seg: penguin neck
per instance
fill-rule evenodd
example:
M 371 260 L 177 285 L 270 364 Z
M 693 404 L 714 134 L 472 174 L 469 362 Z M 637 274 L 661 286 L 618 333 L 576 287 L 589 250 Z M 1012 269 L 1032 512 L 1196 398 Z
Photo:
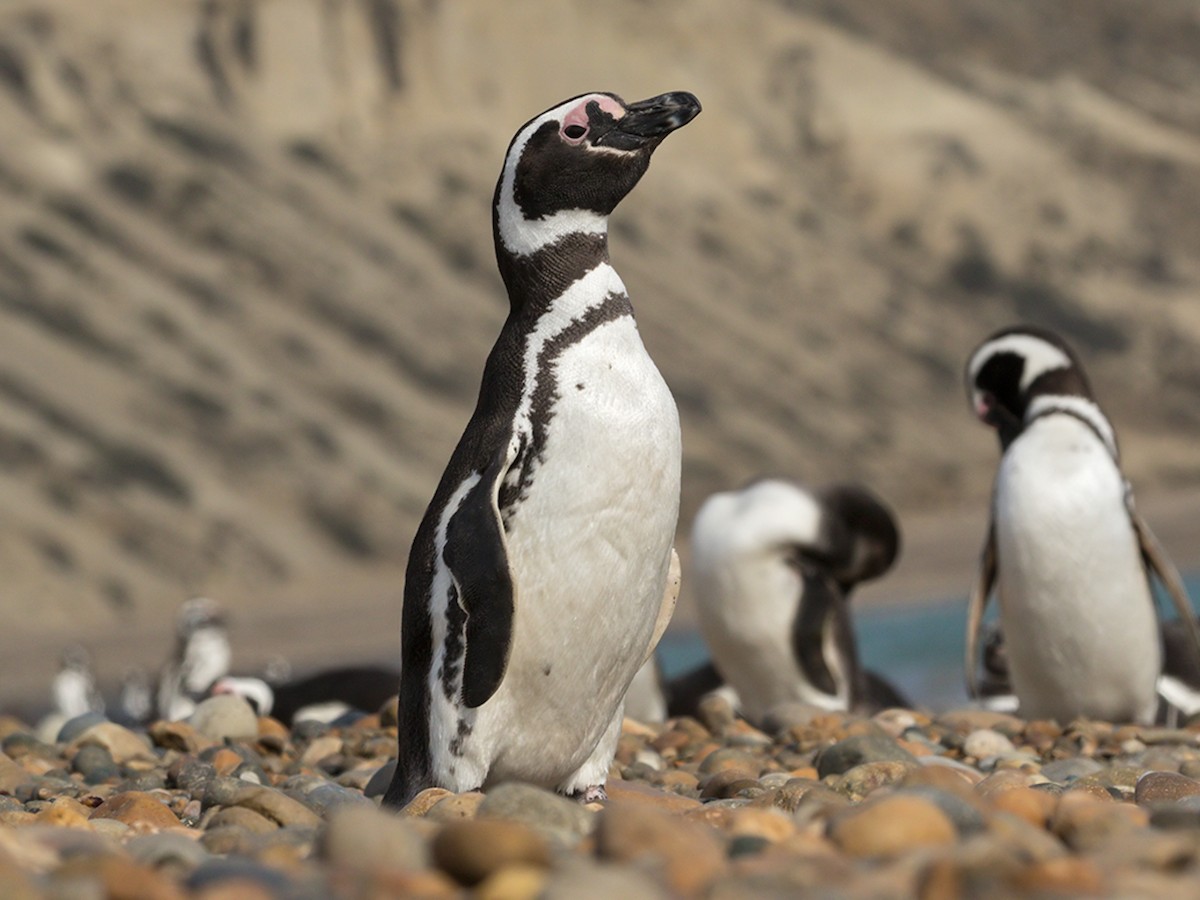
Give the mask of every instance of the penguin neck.
M 498 233 L 495 241 L 498 266 L 509 297 L 510 315 L 538 317 L 550 309 L 555 300 L 563 295 L 567 288 L 600 266 L 609 263 L 607 219 L 602 229 L 567 233 L 527 254 L 517 254 L 508 249 Z
M 1120 456 L 1114 430 L 1095 402 L 1088 397 L 1071 395 L 1041 395 L 1034 398 L 1029 402 L 1024 419 L 1024 426 L 1027 430 L 1034 422 L 1050 416 L 1063 415 L 1076 419 L 1092 432 L 1099 439 L 1115 462 L 1119 462 Z

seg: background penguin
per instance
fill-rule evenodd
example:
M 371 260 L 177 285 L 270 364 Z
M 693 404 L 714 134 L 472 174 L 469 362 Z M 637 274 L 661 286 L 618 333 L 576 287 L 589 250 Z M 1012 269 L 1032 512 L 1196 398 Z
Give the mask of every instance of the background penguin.
M 157 695 L 157 714 L 161 719 L 174 720 L 184 718 L 193 712 L 197 700 L 205 696 L 210 686 L 229 671 L 232 653 L 225 616 L 218 603 L 208 598 L 201 597 L 188 600 L 181 608 L 177 619 L 176 642 L 172 656 L 160 673 Z
M 1193 649 L 1200 652 L 1193 615 L 1181 579 L 1134 508 L 1131 489 L 1121 471 L 1115 432 L 1097 404 L 1077 357 L 1060 337 L 1042 328 L 1014 327 L 994 333 L 971 354 L 966 369 L 967 390 L 977 416 L 997 430 L 1002 455 L 994 486 L 991 520 L 979 574 L 968 603 L 966 667 L 969 694 L 976 696 L 976 653 L 984 609 L 994 584 L 998 591 L 1006 662 L 1022 715 L 1028 718 L 1053 718 L 1065 723 L 1079 715 L 1113 721 L 1152 722 L 1157 708 L 1156 683 L 1162 667 L 1158 625 L 1149 579 L 1151 570 L 1162 580 L 1190 632 Z
M 614 94 L 594 93 L 567 100 L 524 124 L 510 144 L 494 197 L 493 222 L 498 265 L 511 302 L 508 318 L 487 361 L 477 405 L 414 539 L 407 572 L 403 610 L 398 765 L 384 802 L 399 806 L 431 784 L 462 791 L 513 778 L 600 799 L 620 731 L 623 694 L 665 627 L 674 603 L 670 574 L 679 497 L 680 443 L 678 416 L 672 396 L 641 342 L 625 287 L 608 261 L 607 218 L 646 170 L 661 139 L 699 114 L 700 103 L 689 93 L 671 93 L 628 105 Z
M 104 713 L 105 704 L 97 685 L 90 655 L 86 648 L 78 644 L 71 644 L 64 649 L 60 659 L 60 668 L 53 678 L 51 688 L 55 711 L 66 720 L 91 712 Z
M 1156 722 L 1172 727 L 1200 713 L 1200 658 L 1195 651 L 1192 635 L 1193 624 L 1184 619 L 1175 618 L 1161 623 L 1160 634 L 1163 656 L 1162 670 L 1156 684 L 1159 701 Z M 987 709 L 1004 712 L 1017 712 L 1018 703 L 1012 689 L 1002 631 L 997 621 L 989 621 L 982 626 L 979 643 L 982 647 L 982 672 L 977 685 L 980 704 Z
M 144 669 L 134 666 L 126 668 L 121 679 L 113 721 L 128 726 L 141 726 L 147 724 L 155 713 L 154 694 L 150 678 Z
M 771 707 L 786 702 L 803 702 L 834 710 L 907 704 L 889 684 L 860 670 L 848 599 L 855 584 L 880 576 L 893 564 L 899 550 L 899 533 L 890 511 L 869 490 L 853 485 L 837 485 L 814 491 L 792 481 L 772 478 L 756 481 L 739 490 L 714 494 L 701 506 L 692 528 L 692 582 L 697 600 L 700 626 L 713 658 L 712 665 L 670 682 L 666 691 L 671 715 L 688 712 L 698 694 L 726 681 L 737 693 L 743 715 L 758 722 Z
M 342 666 L 315 672 L 308 675 L 276 683 L 264 678 L 241 676 L 224 676 L 212 685 L 210 694 L 233 693 L 243 697 L 263 716 L 269 715 L 290 726 L 297 719 L 314 718 L 329 721 L 350 710 L 372 713 L 380 709 L 384 703 L 396 695 L 400 677 L 397 669 L 384 666 Z

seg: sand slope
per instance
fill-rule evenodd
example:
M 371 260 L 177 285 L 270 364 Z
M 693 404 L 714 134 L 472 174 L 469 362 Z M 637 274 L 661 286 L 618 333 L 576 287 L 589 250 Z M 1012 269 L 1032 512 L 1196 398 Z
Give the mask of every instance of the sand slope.
M 923 0 L 900 11 L 874 4 L 781 2 L 611 3 L 246 2 L 58 0 L 7 4 L 0 14 L 0 595 L 16 639 L 141 628 L 158 635 L 182 599 L 205 591 L 254 618 L 354 604 L 392 622 L 410 535 L 474 401 L 480 369 L 506 308 L 492 260 L 489 201 L 506 143 L 522 120 L 573 93 L 608 88 L 633 99 L 672 89 L 694 90 L 706 110 L 662 148 L 647 178 L 614 217 L 613 258 L 630 289 L 647 343 L 678 398 L 685 436 L 683 523 L 707 493 L 768 471 L 818 480 L 865 478 L 908 519 L 986 504 L 996 448 L 965 411 L 959 371 L 967 352 L 991 329 L 1023 318 L 1063 330 L 1079 347 L 1121 436 L 1129 470 L 1143 498 L 1197 484 L 1200 202 L 1200 22 L 1188 2 L 1100 2 L 1091 18 L 1043 10 L 1041 4 Z

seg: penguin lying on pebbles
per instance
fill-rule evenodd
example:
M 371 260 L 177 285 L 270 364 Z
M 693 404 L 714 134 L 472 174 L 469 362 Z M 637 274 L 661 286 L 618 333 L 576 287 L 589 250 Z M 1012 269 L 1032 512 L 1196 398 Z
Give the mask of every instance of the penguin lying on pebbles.
M 516 778 L 590 800 L 600 799 L 620 731 L 624 692 L 662 633 L 674 604 L 672 541 L 677 518 L 681 456 L 678 414 L 670 392 L 642 343 L 625 288 L 608 259 L 607 217 L 646 171 L 656 146 L 701 111 L 696 97 L 682 91 L 628 104 L 612 93 L 592 93 L 564 101 L 522 125 L 509 146 L 494 197 L 493 224 L 498 265 L 510 299 L 510 314 L 486 363 L 478 403 L 420 525 L 411 551 L 403 601 L 398 765 L 384 801 L 398 807 L 429 785 L 464 791 Z
M 855 585 L 882 575 L 893 563 L 899 551 L 899 534 L 893 515 L 874 494 L 857 485 L 836 485 L 814 490 L 789 480 L 770 478 L 756 481 L 739 490 L 714 494 L 703 503 L 694 521 L 691 538 L 692 576 L 701 629 L 714 663 L 671 682 L 666 689 L 672 715 L 690 711 L 700 693 L 726 683 L 735 690 L 741 713 L 758 723 L 773 706 L 790 702 L 806 703 L 832 710 L 908 705 L 886 681 L 860 669 L 848 598 Z
M 295 721 L 306 719 L 330 721 L 348 711 L 375 712 L 397 693 L 400 673 L 393 667 L 364 665 L 335 667 L 279 682 L 251 676 L 225 676 L 212 684 L 211 694 L 237 694 L 247 700 L 260 716 L 272 716 L 289 727 Z
M 971 354 L 966 367 L 967 390 L 977 416 L 997 431 L 1002 453 L 994 487 L 989 528 L 977 581 L 969 598 L 965 665 L 969 694 L 976 696 L 976 655 L 984 608 L 994 586 L 998 595 L 1007 668 L 1022 716 L 1067 722 L 1079 716 L 1119 722 L 1152 723 L 1158 703 L 1156 684 L 1164 665 L 1149 575 L 1158 575 L 1189 630 L 1190 652 L 1200 653 L 1200 639 L 1182 580 L 1133 504 L 1132 491 L 1121 470 L 1115 431 L 1097 404 L 1078 358 L 1060 337 L 1045 329 L 1014 326 L 991 335 Z

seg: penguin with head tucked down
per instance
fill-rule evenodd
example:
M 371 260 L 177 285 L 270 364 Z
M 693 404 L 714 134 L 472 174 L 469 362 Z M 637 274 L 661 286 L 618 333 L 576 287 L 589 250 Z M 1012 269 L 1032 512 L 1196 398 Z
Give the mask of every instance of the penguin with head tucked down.
M 479 400 L 414 539 L 407 572 L 402 618 L 398 764 L 384 801 L 398 806 L 429 785 L 464 791 L 515 778 L 591 799 L 600 798 L 619 735 L 624 692 L 663 631 L 674 602 L 671 573 L 681 465 L 678 415 L 670 392 L 642 343 L 625 287 L 608 259 L 607 218 L 643 175 L 658 144 L 701 111 L 695 96 L 681 91 L 630 104 L 609 93 L 585 94 L 560 103 L 522 126 L 510 143 L 494 196 L 493 221 L 497 262 L 510 299 L 510 313 L 485 366 Z
M 990 524 L 977 580 L 969 599 L 966 653 L 968 692 L 976 696 L 976 657 L 984 609 L 994 586 L 998 596 L 1007 670 L 1023 716 L 1067 721 L 1080 716 L 1115 721 L 1152 722 L 1158 705 L 1156 685 L 1164 665 L 1150 577 L 1154 573 L 1167 588 L 1190 633 L 1191 650 L 1200 654 L 1200 641 L 1182 580 L 1133 504 L 1132 490 L 1122 472 L 1114 429 L 1097 404 L 1078 358 L 1062 338 L 1045 329 L 1023 326 L 1004 329 L 990 336 L 971 354 L 966 367 L 967 390 L 977 416 L 997 431 L 1002 453 L 994 485 Z
M 765 478 L 736 491 L 716 493 L 706 500 L 695 517 L 691 539 L 692 565 L 690 575 L 695 592 L 701 630 L 712 655 L 712 665 L 667 684 L 671 714 L 687 712 L 698 694 L 726 682 L 736 693 L 740 710 L 752 721 L 760 721 L 773 706 L 790 702 L 808 703 L 833 710 L 903 705 L 903 699 L 886 681 L 860 668 L 848 597 L 856 584 L 879 576 L 893 564 L 899 549 L 899 533 L 892 514 L 875 495 L 859 485 L 835 485 L 815 490 L 787 479 Z

